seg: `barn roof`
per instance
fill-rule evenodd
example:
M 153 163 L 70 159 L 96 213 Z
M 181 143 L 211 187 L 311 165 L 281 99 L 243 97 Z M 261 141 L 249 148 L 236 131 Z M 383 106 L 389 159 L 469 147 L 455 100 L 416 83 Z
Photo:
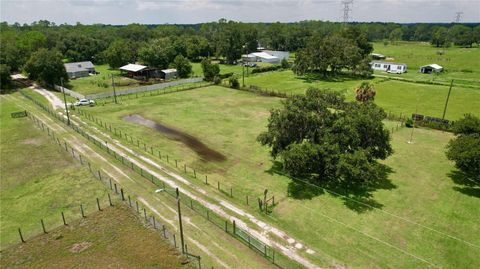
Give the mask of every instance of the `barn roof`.
M 278 59 L 278 57 L 277 57 L 265 52 L 257 52 L 249 54 L 249 56 L 251 55 L 265 59 Z
M 82 71 L 87 71 L 87 69 L 94 68 L 94 66 L 92 62 L 90 61 L 82 61 L 84 62 L 79 62 L 65 63 L 64 65 L 67 73 L 70 73 Z
M 147 66 L 140 65 L 136 64 L 128 64 L 118 68 L 121 70 L 132 72 L 138 72 L 147 68 Z
M 442 70 L 443 68 L 443 67 L 437 64 L 430 64 L 428 65 L 422 66 L 421 68 L 429 67 L 436 70 Z

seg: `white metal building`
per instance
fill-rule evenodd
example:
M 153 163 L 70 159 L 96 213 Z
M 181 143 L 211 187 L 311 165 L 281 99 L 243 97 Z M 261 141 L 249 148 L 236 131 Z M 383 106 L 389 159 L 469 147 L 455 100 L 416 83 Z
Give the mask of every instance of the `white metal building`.
M 407 65 L 403 63 L 386 62 L 382 61 L 373 61 L 369 64 L 371 64 L 372 69 L 377 70 L 384 71 L 390 73 L 395 73 L 399 74 L 407 72 Z
M 177 69 L 173 69 L 174 68 L 170 69 L 167 69 L 161 70 L 161 77 L 165 79 L 169 79 L 176 78 L 177 76 Z
M 437 64 L 431 64 L 427 65 L 420 67 L 420 71 L 421 73 L 430 74 L 434 72 L 436 72 L 438 73 L 443 71 L 443 67 Z
M 266 52 L 255 52 L 246 55 L 242 55 L 242 60 L 248 62 L 261 62 L 276 63 L 280 63 L 281 59 L 280 58 L 270 54 Z

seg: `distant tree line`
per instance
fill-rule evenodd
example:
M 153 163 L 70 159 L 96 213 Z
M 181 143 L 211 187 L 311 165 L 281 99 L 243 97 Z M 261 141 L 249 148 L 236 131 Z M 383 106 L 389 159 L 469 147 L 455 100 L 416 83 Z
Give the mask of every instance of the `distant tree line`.
M 0 64 L 7 65 L 4 69 L 16 72 L 25 68 L 32 55 L 41 49 L 46 49 L 68 61 L 92 61 L 97 64 L 106 63 L 115 68 L 130 62 L 138 61 L 155 67 L 164 68 L 174 65 L 175 58 L 180 54 L 189 61 L 199 62 L 205 58 L 214 57 L 219 58 L 230 64 L 234 63 L 245 53 L 256 51 L 259 46 L 275 50 L 299 51 L 304 58 L 314 56 L 315 61 L 326 57 L 331 59 L 312 63 L 305 63 L 297 69 L 299 73 L 315 69 L 323 71 L 328 64 L 328 70 L 334 71 L 340 68 L 348 68 L 362 73 L 365 56 L 371 48 L 368 42 L 385 40 L 395 42 L 401 40 L 430 42 L 437 47 L 453 44 L 467 47 L 480 42 L 480 26 L 476 24 L 406 24 L 384 23 L 351 23 L 346 32 L 342 23 L 315 21 L 304 21 L 293 23 L 243 23 L 220 19 L 219 21 L 192 25 L 147 25 L 133 24 L 118 26 L 98 24 L 88 25 L 79 24 L 71 25 L 64 24 L 60 25 L 44 20 L 28 24 L 13 24 L 1 23 L 0 41 L 2 45 L 0 57 Z M 53 79 L 45 78 L 44 81 L 55 81 L 64 74 L 60 74 Z M 320 49 L 328 55 L 313 54 Z M 352 62 L 346 62 L 344 57 L 353 57 Z M 340 52 L 340 44 L 348 48 Z M 335 48 L 329 49 L 330 44 Z

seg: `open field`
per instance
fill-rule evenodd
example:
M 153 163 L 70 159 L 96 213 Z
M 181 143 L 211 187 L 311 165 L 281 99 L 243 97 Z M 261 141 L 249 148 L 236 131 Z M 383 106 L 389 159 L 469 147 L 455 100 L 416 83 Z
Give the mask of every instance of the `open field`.
M 153 97 L 124 101 L 122 105 L 112 105 L 84 108 L 89 112 L 170 155 L 187 163 L 213 178 L 256 197 L 265 189 L 274 194 L 279 202 L 271 216 L 258 216 L 262 220 L 270 222 L 301 240 L 323 258 L 321 265 L 336 266 L 344 264 L 357 268 L 406 268 L 436 266 L 447 268 L 479 268 L 480 242 L 479 225 L 476 220 L 480 218 L 478 210 L 479 194 L 477 189 L 466 186 L 444 154 L 444 147 L 453 136 L 448 133 L 416 128 L 414 135 L 414 144 L 407 144 L 412 129 L 403 128 L 393 134 L 392 143 L 395 153 L 384 162 L 389 171 L 385 179 L 376 187 L 363 194 L 350 198 L 333 195 L 321 189 L 293 183 L 290 179 L 278 174 L 278 169 L 269 156 L 268 149 L 260 146 L 255 140 L 257 135 L 265 129 L 269 109 L 279 106 L 279 98 L 261 97 L 250 93 L 218 87 L 208 87 L 195 90 Z M 211 149 L 226 156 L 226 160 L 207 162 L 198 157 L 195 151 L 179 141 L 174 141 L 155 130 L 135 123 L 124 121 L 123 117 L 136 114 L 194 136 Z M 381 89 L 377 97 L 382 100 Z
M 468 48 L 451 47 L 443 49 L 434 47 L 428 43 L 414 42 L 399 42 L 395 45 L 389 45 L 385 46 L 380 42 L 374 42 L 374 52 L 385 55 L 394 60 L 388 60 L 407 64 L 408 68 L 408 72 L 401 75 L 390 75 L 419 80 L 439 81 L 448 82 L 452 79 L 456 79 L 457 83 L 474 84 L 479 88 L 480 78 L 480 62 L 473 59 L 480 59 L 480 47 Z M 432 63 L 438 64 L 444 67 L 444 72 L 439 75 L 427 74 L 423 74 L 419 73 L 420 67 Z M 438 55 L 437 52 L 444 52 L 444 55 Z M 379 73 L 386 74 L 385 72 L 377 72 Z
M 112 70 L 108 65 L 104 64 L 105 65 L 96 65 L 95 69 L 99 74 L 81 78 L 70 80 L 65 87 L 82 94 L 85 95 L 96 93 L 109 91 L 113 91 L 112 84 L 111 76 L 113 73 L 115 80 L 115 85 L 117 90 L 129 88 L 139 86 L 139 82 L 137 80 L 125 77 L 120 75 L 120 71 L 118 69 Z
M 42 234 L 29 240 L 25 244 L 20 243 L 12 246 L 2 251 L 2 257 L 0 264 L 2 268 L 70 268 L 74 265 L 90 268 L 163 268 L 167 269 L 184 268 L 194 268 L 189 264 L 183 265 L 186 261 L 177 251 L 164 240 L 158 232 L 144 226 L 140 220 L 134 216 L 131 209 L 119 204 L 118 206 L 106 208 L 102 211 L 89 214 L 86 218 L 70 223 L 68 227 L 63 226 L 49 231 L 47 235 Z
M 416 111 L 420 114 L 439 117 L 442 116 L 446 98 L 448 93 L 449 86 L 434 85 L 396 81 L 376 78 L 368 81 L 374 82 L 377 93 L 375 98 L 375 102 L 386 110 L 396 114 L 410 115 Z M 355 88 L 361 84 L 362 80 L 345 78 L 340 78 L 336 80 L 326 81 L 318 77 L 296 76 L 292 71 L 269 72 L 253 75 L 245 79 L 246 85 L 255 85 L 267 90 L 272 90 L 289 93 L 298 94 L 304 93 L 310 87 L 337 90 L 345 93 L 348 100 L 354 100 L 355 94 Z M 466 113 L 480 114 L 480 89 L 469 88 L 465 88 L 454 86 L 450 97 L 449 104 L 446 115 L 446 119 L 455 120 L 461 117 Z
M 80 215 L 79 206 L 83 202 L 85 206 L 94 205 L 96 197 L 105 197 L 106 191 L 103 186 L 99 183 L 83 168 L 60 147 L 52 142 L 50 137 L 44 132 L 36 128 L 28 118 L 22 118 L 14 119 L 9 116 L 11 112 L 21 111 L 22 109 L 5 96 L 1 96 L 0 102 L 1 112 L 0 130 L 2 138 L 0 143 L 2 160 L 0 169 L 1 179 L 0 183 L 1 219 L 1 248 L 19 240 L 17 228 L 21 227 L 24 232 L 24 236 L 28 237 L 41 232 L 40 219 L 43 219 L 48 226 L 61 225 L 60 212 L 64 212 L 67 216 L 74 215 Z

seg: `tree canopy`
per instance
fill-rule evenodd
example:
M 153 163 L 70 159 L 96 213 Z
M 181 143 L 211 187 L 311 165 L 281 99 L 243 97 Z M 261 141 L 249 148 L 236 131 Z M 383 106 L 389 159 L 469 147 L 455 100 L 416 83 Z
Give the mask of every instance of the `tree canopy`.
M 62 77 L 65 81 L 69 79 L 68 78 L 62 59 L 62 55 L 56 50 L 50 50 L 43 48 L 32 54 L 25 66 L 25 71 L 27 72 L 30 79 L 40 81 L 40 82 L 48 85 L 59 84 Z
M 294 96 L 283 101 L 283 107 L 271 111 L 267 131 L 258 136 L 259 143 L 271 147 L 271 156 L 283 161 L 283 168 L 290 176 L 306 178 L 316 184 L 333 182 L 348 186 L 364 187 L 380 177 L 378 160 L 387 158 L 393 151 L 390 144 L 390 135 L 381 121 L 387 116 L 384 111 L 372 102 L 359 103 L 353 102 L 346 102 L 343 96 L 338 93 L 309 88 L 304 96 Z
M 453 131 L 457 136 L 448 143 L 446 154 L 449 160 L 454 161 L 457 168 L 475 180 L 480 184 L 480 119 L 468 113 L 465 117 L 455 123 L 453 127 Z
M 177 69 L 178 76 L 181 78 L 187 78 L 192 72 L 192 66 L 188 60 L 188 59 L 181 55 L 177 55 L 179 56 L 176 56 L 173 62 L 173 66 Z

